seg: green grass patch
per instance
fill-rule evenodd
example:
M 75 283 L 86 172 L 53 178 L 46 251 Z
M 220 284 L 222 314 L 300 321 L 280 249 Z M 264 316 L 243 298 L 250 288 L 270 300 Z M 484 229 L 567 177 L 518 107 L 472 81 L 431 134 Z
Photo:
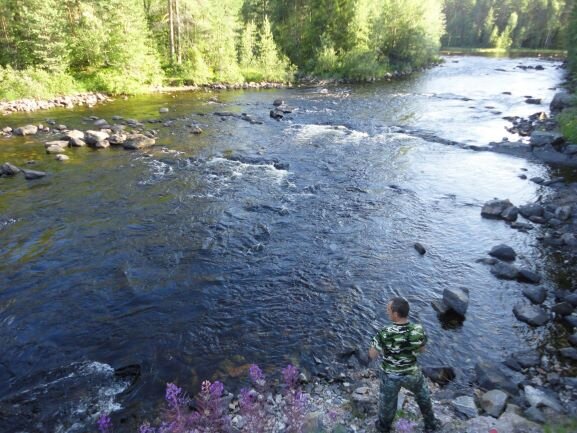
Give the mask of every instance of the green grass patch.
M 561 133 L 565 136 L 567 140 L 573 143 L 577 143 L 577 106 L 572 108 L 568 108 L 562 111 L 557 117 L 557 119 Z
M 577 419 L 570 419 L 558 424 L 553 424 L 555 425 L 549 424 L 544 426 L 545 433 L 573 433 L 577 432 Z

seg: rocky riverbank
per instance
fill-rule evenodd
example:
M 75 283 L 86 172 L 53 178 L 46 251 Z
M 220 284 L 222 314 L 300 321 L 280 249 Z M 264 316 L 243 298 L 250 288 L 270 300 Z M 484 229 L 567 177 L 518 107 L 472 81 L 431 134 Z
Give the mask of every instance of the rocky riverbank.
M 30 112 L 47 109 L 58 108 L 73 108 L 77 106 L 93 106 L 99 103 L 103 103 L 111 100 L 111 98 L 101 93 L 86 93 L 76 95 L 55 97 L 55 98 L 44 100 L 28 99 L 24 99 L 13 101 L 0 101 L 0 113 L 5 115 L 17 112 Z

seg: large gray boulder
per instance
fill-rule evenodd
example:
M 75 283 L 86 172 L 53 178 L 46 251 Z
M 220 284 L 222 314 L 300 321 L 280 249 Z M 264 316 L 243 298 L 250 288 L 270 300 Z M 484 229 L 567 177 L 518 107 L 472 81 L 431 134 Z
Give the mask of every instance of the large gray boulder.
M 541 276 L 531 270 L 524 268 L 520 268 L 519 272 L 517 277 L 518 281 L 527 283 L 532 284 L 539 284 L 541 280 Z
M 472 418 L 478 416 L 478 410 L 475 401 L 472 397 L 468 396 L 460 396 L 453 400 L 452 403 L 453 406 L 456 411 L 464 415 L 468 418 Z
M 524 388 L 525 398 L 530 405 L 537 408 L 543 406 L 548 407 L 552 409 L 557 412 L 563 412 L 563 409 L 560 403 L 556 397 L 540 389 L 534 387 L 530 385 L 525 385 Z
M 484 204 L 481 211 L 481 215 L 486 218 L 501 219 L 504 211 L 511 207 L 514 207 L 512 203 L 508 199 L 504 200 L 495 199 L 489 201 Z
M 541 356 L 538 351 L 529 349 L 524 351 L 518 352 L 512 354 L 507 358 L 505 362 L 507 366 L 514 370 L 519 371 L 527 368 L 539 366 L 541 362 Z
M 8 162 L 6 162 L 0 166 L 0 175 L 13 176 L 17 174 L 21 171 L 18 167 Z
M 564 92 L 559 92 L 555 94 L 553 99 L 550 104 L 550 109 L 553 113 L 562 111 L 564 109 L 572 106 L 576 104 L 575 98 L 571 94 Z
M 497 418 L 503 413 L 508 397 L 506 393 L 500 390 L 496 389 L 487 392 L 481 396 L 480 401 L 481 408 L 488 414 L 496 418 Z
M 533 305 L 518 305 L 520 304 L 514 306 L 513 311 L 514 314 L 517 319 L 528 324 L 532 326 L 541 326 L 545 324 L 550 320 L 550 316 L 545 310 L 540 307 Z
M 492 266 L 490 270 L 493 275 L 500 279 L 509 280 L 513 280 L 517 278 L 519 274 L 518 269 L 514 266 L 503 262 L 499 262 Z
M 572 233 L 566 233 L 561 236 L 561 240 L 564 245 L 571 247 L 577 247 L 577 237 Z
M 83 131 L 77 130 L 72 130 L 67 132 L 66 132 L 63 137 L 66 141 L 71 141 L 71 139 L 75 139 L 84 140 L 85 134 Z
M 504 261 L 514 261 L 516 258 L 516 253 L 513 248 L 509 246 L 504 244 L 500 244 L 492 248 L 488 255 L 490 255 Z
M 499 389 L 506 392 L 510 395 L 517 395 L 519 391 L 516 384 L 508 377 L 505 374 L 497 364 L 486 361 L 481 361 L 475 367 L 477 384 L 483 389 L 488 390 Z
M 523 287 L 523 293 L 532 303 L 537 304 L 542 304 L 545 300 L 547 296 L 547 291 L 542 287 Z
M 560 220 L 564 221 L 570 218 L 572 213 L 572 206 L 570 205 L 567 205 L 563 206 L 559 206 L 555 211 L 555 217 Z
M 131 150 L 136 150 L 145 148 L 153 146 L 155 143 L 155 139 L 146 136 L 142 134 L 135 134 L 128 137 L 127 140 L 123 144 L 124 149 Z
M 545 131 L 533 131 L 530 137 L 530 143 L 532 147 L 542 147 L 547 145 L 551 145 L 555 147 L 562 145 L 565 141 L 563 135 L 557 132 Z
M 538 204 L 528 204 L 519 207 L 519 211 L 523 217 L 528 218 L 535 216 L 540 217 L 542 217 L 544 213 L 544 210 L 542 206 Z
M 100 131 L 89 130 L 85 132 L 85 136 L 84 141 L 89 145 L 96 147 L 101 147 L 103 142 L 107 141 L 110 135 L 106 132 Z
M 443 292 L 443 303 L 448 306 L 451 310 L 464 317 L 466 313 L 468 307 L 469 301 L 469 289 L 465 288 L 446 288 Z
M 20 127 L 16 128 L 13 132 L 14 135 L 23 136 L 29 135 L 33 135 L 37 134 L 39 128 L 35 125 L 27 125 Z

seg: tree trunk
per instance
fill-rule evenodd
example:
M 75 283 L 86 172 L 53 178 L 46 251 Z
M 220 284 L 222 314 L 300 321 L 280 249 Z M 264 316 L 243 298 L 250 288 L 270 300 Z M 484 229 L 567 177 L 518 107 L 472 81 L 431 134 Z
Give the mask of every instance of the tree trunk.
M 174 63 L 175 55 L 175 48 L 174 27 L 174 23 L 173 4 L 173 0 L 168 0 L 168 5 L 169 27 L 169 33 L 170 55 L 170 61 L 172 65 Z
M 174 0 L 175 19 L 176 27 L 175 37 L 176 41 L 176 55 L 177 63 L 180 64 L 182 63 L 181 39 L 181 25 L 179 7 L 179 0 Z

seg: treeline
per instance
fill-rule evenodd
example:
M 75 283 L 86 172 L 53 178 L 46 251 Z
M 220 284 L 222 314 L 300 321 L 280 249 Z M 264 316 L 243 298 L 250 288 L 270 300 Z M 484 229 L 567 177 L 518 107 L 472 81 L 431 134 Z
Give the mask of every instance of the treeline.
M 446 33 L 442 40 L 443 46 L 454 47 L 497 48 L 505 49 L 514 48 L 541 49 L 564 49 L 566 45 L 566 32 L 574 0 L 445 0 L 444 11 L 446 18 Z
M 112 93 L 134 93 L 164 84 L 205 84 L 214 82 L 239 83 L 246 81 L 290 81 L 295 73 L 354 78 L 378 78 L 393 70 L 423 66 L 435 58 L 445 26 L 441 0 L 104 0 L 1 0 L 0 5 L 0 99 L 13 99 L 24 96 L 45 97 L 57 94 L 96 90 Z

